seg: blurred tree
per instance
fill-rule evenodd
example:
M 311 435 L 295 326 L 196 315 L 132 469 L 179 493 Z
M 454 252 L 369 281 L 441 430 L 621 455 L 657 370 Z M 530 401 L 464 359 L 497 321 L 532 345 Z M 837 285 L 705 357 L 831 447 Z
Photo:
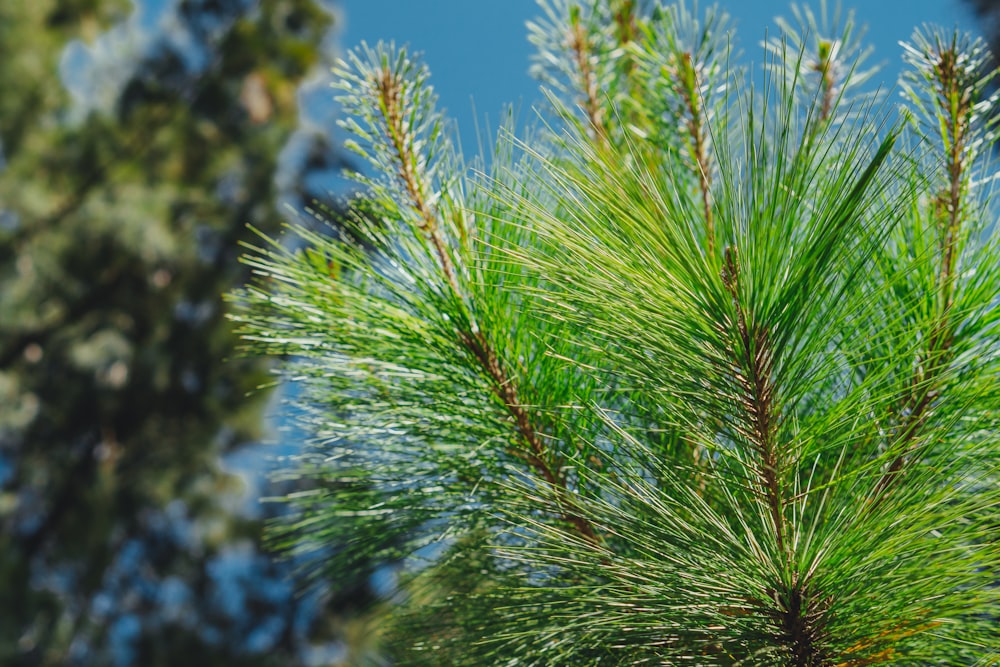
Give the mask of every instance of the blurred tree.
M 467 168 L 420 61 L 386 43 L 353 51 L 336 74 L 350 145 L 368 164 L 364 208 L 343 238 L 298 228 L 299 246 L 263 238 L 249 258 L 260 280 L 238 294 L 243 332 L 264 353 L 296 356 L 288 369 L 316 409 L 307 425 L 323 438 L 302 471 L 315 488 L 291 499 L 298 513 L 284 523 L 294 549 L 349 545 L 323 562 L 334 573 L 373 560 L 404 557 L 383 637 L 396 665 L 860 667 L 864 665 L 995 665 L 1000 655 L 997 520 L 1000 497 L 1000 239 L 995 230 L 995 170 L 985 151 L 996 127 L 985 43 L 965 35 L 924 26 L 905 43 L 900 105 L 895 110 L 861 85 L 873 75 L 850 14 L 842 23 L 797 7 L 765 46 L 765 76 L 740 67 L 727 17 L 717 10 L 691 11 L 684 2 L 547 0 L 529 28 L 549 105 L 539 129 L 500 128 L 488 168 Z
M 35 0 L 0 4 L 0 84 L 8 92 L 0 96 L 0 546 L 0 664 L 174 664 L 195 655 L 199 665 L 292 664 L 324 650 L 306 641 L 317 600 L 296 597 L 277 566 L 256 550 L 260 520 L 236 514 L 238 479 L 219 468 L 219 454 L 257 436 L 263 396 L 247 399 L 248 391 L 266 381 L 266 368 L 257 361 L 232 360 L 236 340 L 224 320 L 220 295 L 245 278 L 235 259 L 248 224 L 274 232 L 280 221 L 275 202 L 300 194 L 305 174 L 330 166 L 336 159 L 322 133 L 301 132 L 285 154 L 298 119 L 297 89 L 324 60 L 333 16 L 321 0 L 179 0 L 173 3 L 137 3 L 133 13 L 125 0 Z M 280 171 L 287 190 L 279 194 L 275 176 Z

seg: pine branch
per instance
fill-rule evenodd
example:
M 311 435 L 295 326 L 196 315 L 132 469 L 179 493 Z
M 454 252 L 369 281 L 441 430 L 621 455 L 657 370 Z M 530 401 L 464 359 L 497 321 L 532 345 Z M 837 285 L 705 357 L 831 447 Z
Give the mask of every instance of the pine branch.
M 756 322 L 751 330 L 742 301 L 739 282 L 740 268 L 735 247 L 727 247 L 725 253 L 725 268 L 722 276 L 724 285 L 733 302 L 737 317 L 735 324 L 739 344 L 732 352 L 733 371 L 736 380 L 743 392 L 742 406 L 746 411 L 750 425 L 749 429 L 738 428 L 739 432 L 751 443 L 759 458 L 756 473 L 769 510 L 778 551 L 784 559 L 791 560 L 791 555 L 786 546 L 784 513 L 786 502 L 780 480 L 784 467 L 775 438 L 779 416 L 774 412 L 773 357 L 767 329 Z
M 592 525 L 580 515 L 569 498 L 565 476 L 554 469 L 548 461 L 549 457 L 540 434 L 535 427 L 530 414 L 519 398 L 517 387 L 513 378 L 508 376 L 500 360 L 481 332 L 470 334 L 461 331 L 460 337 L 466 348 L 470 350 L 492 382 L 492 388 L 516 424 L 518 434 L 526 447 L 526 451 L 514 450 L 513 455 L 524 460 L 532 467 L 557 495 L 563 519 L 572 526 L 583 538 L 596 545 L 600 541 Z
M 940 260 L 936 284 L 936 305 L 938 310 L 927 339 L 926 349 L 916 363 L 911 380 L 908 401 L 899 412 L 903 421 L 897 432 L 895 447 L 898 452 L 875 485 L 872 496 L 875 503 L 884 496 L 919 446 L 918 437 L 928 417 L 928 411 L 940 397 L 942 386 L 952 357 L 950 351 L 954 341 L 954 309 L 955 267 L 959 250 L 958 246 L 963 217 L 969 165 L 974 156 L 969 154 L 969 135 L 973 131 L 975 95 L 970 94 L 975 87 L 973 77 L 979 77 L 978 67 L 973 71 L 959 49 L 955 38 L 945 47 L 939 39 L 929 57 L 927 75 L 934 84 L 934 101 L 943 125 L 942 139 L 945 156 L 946 188 L 934 199 L 932 212 L 940 237 Z
M 711 201 L 711 167 L 708 160 L 707 149 L 708 138 L 703 115 L 701 93 L 702 83 L 691 53 L 685 52 L 679 55 L 677 78 L 679 92 L 684 101 L 688 115 L 686 123 L 690 138 L 695 167 L 698 177 L 702 206 L 706 228 L 707 252 L 709 256 L 713 256 L 715 251 L 715 227 Z
M 839 5 L 830 13 L 824 0 L 818 17 L 808 5 L 792 5 L 792 21 L 781 17 L 777 20 L 782 36 L 768 40 L 765 48 L 778 59 L 771 65 L 780 71 L 786 81 L 796 80 L 795 91 L 815 115 L 811 128 L 814 134 L 834 120 L 837 113 L 850 114 L 855 106 L 843 104 L 846 99 L 877 99 L 879 93 L 859 93 L 859 89 L 878 72 L 879 66 L 865 67 L 874 49 L 862 43 L 866 28 L 856 26 L 853 10 L 842 16 Z
M 786 466 L 776 435 L 780 416 L 775 409 L 774 358 L 767 327 L 758 323 L 751 324 L 743 304 L 739 278 L 740 270 L 737 249 L 732 246 L 726 248 L 724 258 L 723 285 L 732 299 L 736 315 L 735 328 L 739 345 L 732 350 L 733 374 L 744 395 L 741 407 L 746 411 L 749 429 L 737 427 L 738 432 L 750 442 L 759 459 L 755 469 L 762 496 L 768 509 L 778 553 L 787 566 L 793 566 L 795 558 L 786 535 L 785 509 L 789 502 L 781 482 Z M 767 612 L 777 627 L 780 642 L 788 647 L 790 664 L 796 667 L 819 667 L 831 664 L 821 647 L 824 639 L 825 614 L 829 606 L 829 600 L 820 600 L 809 588 L 810 582 L 793 568 L 790 585 L 782 590 L 770 589 L 768 593 L 776 604 L 777 610 Z
M 403 82 L 399 74 L 386 65 L 377 74 L 374 84 L 379 96 L 380 108 L 391 143 L 394 149 L 398 168 L 398 175 L 404 184 L 411 203 L 417 211 L 420 219 L 419 226 L 432 243 L 446 279 L 457 295 L 459 291 L 452 260 L 437 224 L 437 215 L 428 202 L 426 191 L 428 186 L 415 173 L 414 137 L 410 135 L 406 121 L 406 111 L 403 105 Z

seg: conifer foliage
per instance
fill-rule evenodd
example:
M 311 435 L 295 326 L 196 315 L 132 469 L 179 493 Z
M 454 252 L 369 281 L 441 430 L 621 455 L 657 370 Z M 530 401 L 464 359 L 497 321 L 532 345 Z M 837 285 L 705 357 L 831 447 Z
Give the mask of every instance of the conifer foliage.
M 316 448 L 302 466 L 315 488 L 293 499 L 299 521 L 281 537 L 292 550 L 320 550 L 333 573 L 367 559 L 403 559 L 400 593 L 392 603 L 386 645 L 399 664 L 460 665 L 986 665 L 998 659 L 998 409 L 1000 257 L 990 203 L 991 83 L 981 42 L 926 27 L 903 48 L 907 69 L 891 100 L 860 92 L 866 53 L 850 16 L 832 22 L 801 9 L 765 47 L 765 72 L 738 69 L 725 15 L 633 0 L 547 0 L 530 31 L 549 105 L 533 134 L 502 127 L 486 165 L 466 166 L 453 147 L 423 66 L 395 45 L 363 46 L 350 55 L 337 76 L 352 148 L 369 161 L 356 214 L 339 234 L 291 228 L 295 241 L 263 239 L 247 258 L 260 280 L 239 295 L 243 333 L 261 352 L 295 355 L 288 372 L 311 387 Z

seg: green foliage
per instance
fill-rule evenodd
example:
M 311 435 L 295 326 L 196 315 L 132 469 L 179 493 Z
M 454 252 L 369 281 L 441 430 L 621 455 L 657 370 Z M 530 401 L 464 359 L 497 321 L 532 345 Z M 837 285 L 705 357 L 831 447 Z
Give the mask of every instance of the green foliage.
M 7 665 L 80 664 L 122 664 L 178 664 L 196 654 L 199 664 L 288 664 L 294 659 L 291 632 L 275 656 L 251 655 L 244 645 L 251 630 L 267 623 L 291 624 L 293 614 L 261 587 L 246 586 L 247 604 L 236 619 L 226 612 L 214 573 L 219 557 L 242 548 L 260 571 L 270 566 L 251 546 L 259 539 L 260 521 L 232 514 L 241 482 L 218 465 L 222 451 L 258 435 L 264 394 L 251 391 L 269 381 L 266 362 L 237 358 L 237 339 L 223 315 L 222 294 L 244 281 L 246 271 L 236 260 L 248 221 L 276 233 L 278 157 L 298 122 L 295 88 L 320 60 L 332 17 L 314 0 L 277 0 L 168 3 L 173 33 L 143 32 L 127 52 L 109 55 L 108 43 L 152 7 L 120 0 L 0 1 L 0 153 L 0 615 L 0 663 Z M 88 54 L 108 57 L 85 72 L 71 66 Z
M 325 549 L 331 573 L 365 560 L 404 560 L 399 597 L 389 608 L 386 648 L 401 664 L 591 665 L 646 664 L 849 666 L 884 664 L 987 665 L 998 656 L 998 409 L 1000 258 L 990 204 L 991 97 L 982 44 L 934 30 L 919 30 L 909 45 L 899 113 L 858 87 L 869 76 L 851 20 L 827 22 L 802 9 L 768 45 L 763 83 L 731 69 L 726 18 L 713 9 L 698 17 L 685 7 L 610 0 L 594 3 L 542 2 L 544 18 L 530 27 L 551 103 L 542 130 L 521 139 L 506 125 L 487 167 L 466 169 L 451 147 L 423 67 L 394 46 L 362 47 L 337 72 L 353 148 L 369 162 L 365 197 L 342 235 L 293 228 L 294 242 L 264 239 L 246 259 L 260 279 L 238 297 L 243 335 L 261 351 L 295 356 L 288 373 L 309 385 L 318 444 L 303 473 L 316 489 L 292 499 L 301 521 L 281 531 L 286 548 Z

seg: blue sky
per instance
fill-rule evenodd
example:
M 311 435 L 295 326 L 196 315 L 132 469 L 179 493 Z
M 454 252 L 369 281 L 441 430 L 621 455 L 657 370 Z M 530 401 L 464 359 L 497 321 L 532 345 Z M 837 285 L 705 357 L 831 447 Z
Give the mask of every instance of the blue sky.
M 528 42 L 525 22 L 538 15 L 537 0 L 320 0 L 333 7 L 340 20 L 335 42 L 342 51 L 365 41 L 393 40 L 423 54 L 443 108 L 458 122 L 465 154 L 478 153 L 476 120 L 484 131 L 490 130 L 507 104 L 514 104 L 523 120 L 531 117 L 530 106 L 540 99 L 537 84 L 527 75 L 533 48 Z M 61 74 L 82 110 L 111 106 L 123 80 L 127 79 L 138 54 L 153 34 L 162 33 L 183 45 L 185 32 L 174 29 L 170 13 L 180 0 L 132 0 L 137 10 L 126 23 L 111 30 L 95 44 L 74 43 L 65 51 Z M 872 61 L 886 66 L 876 83 L 893 83 L 899 71 L 900 52 L 897 41 L 907 39 L 918 24 L 929 23 L 975 31 L 976 25 L 962 0 L 844 0 L 844 9 L 855 8 L 858 23 L 868 25 L 868 40 L 875 48 Z M 776 34 L 775 16 L 789 14 L 789 0 L 719 0 L 719 4 L 732 15 L 736 26 L 737 44 L 747 60 L 761 61 L 760 43 L 766 33 Z M 303 97 L 305 119 L 321 127 L 329 127 L 337 111 L 325 78 L 317 78 Z M 818 9 L 821 0 L 802 3 Z
M 494 122 L 506 104 L 521 104 L 521 119 L 528 117 L 530 104 L 538 100 L 537 85 L 527 74 L 532 48 L 528 41 L 524 22 L 537 16 L 536 0 L 507 0 L 500 2 L 481 0 L 341 0 L 340 7 L 342 21 L 339 42 L 342 49 L 350 48 L 363 40 L 373 44 L 379 40 L 394 40 L 423 53 L 432 73 L 432 80 L 442 105 L 459 124 L 465 154 L 476 153 L 474 121 L 488 115 Z M 862 2 L 843 2 L 844 9 L 855 8 L 858 22 L 868 25 L 868 41 L 876 48 L 871 62 L 886 64 L 878 81 L 893 82 L 899 71 L 900 53 L 897 41 L 908 39 L 915 27 L 925 22 L 975 31 L 972 16 L 960 0 L 869 0 Z M 760 43 L 767 30 L 774 35 L 776 15 L 789 15 L 787 0 L 723 0 L 719 4 L 735 18 L 738 43 L 747 58 L 760 62 Z M 818 1 L 803 3 L 818 9 Z

